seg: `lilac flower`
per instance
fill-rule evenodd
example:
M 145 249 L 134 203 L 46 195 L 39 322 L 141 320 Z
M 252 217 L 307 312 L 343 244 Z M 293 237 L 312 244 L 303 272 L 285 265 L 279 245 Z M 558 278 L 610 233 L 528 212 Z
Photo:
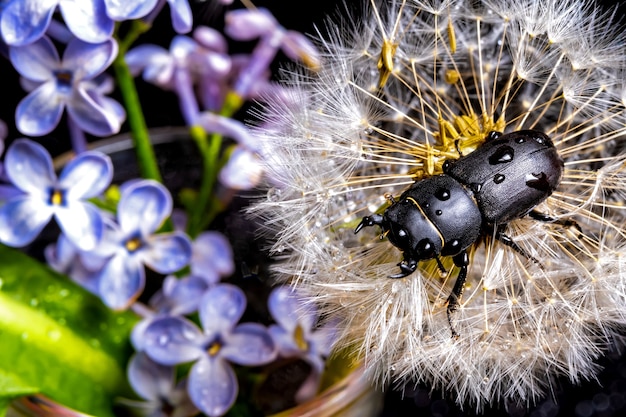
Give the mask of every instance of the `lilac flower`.
M 190 265 L 192 274 L 205 279 L 208 284 L 216 284 L 222 277 L 226 277 L 232 275 L 235 269 L 232 249 L 228 240 L 223 234 L 213 231 L 208 231 L 199 234 L 192 243 L 193 251 Z
M 125 58 L 133 74 L 143 73 L 143 78 L 147 81 L 167 90 L 175 91 L 179 97 L 181 110 L 188 125 L 193 125 L 199 112 L 199 107 L 195 96 L 194 85 L 204 82 L 210 83 L 213 88 L 219 90 L 215 93 L 224 95 L 222 86 L 227 81 L 231 68 L 230 58 L 222 51 L 214 51 L 203 47 L 194 40 L 186 36 L 179 35 L 172 40 L 169 51 L 155 45 L 142 45 L 133 49 L 126 54 Z
M 136 351 L 142 351 L 144 348 L 144 334 L 145 330 L 152 322 L 158 318 L 166 316 L 173 316 L 190 314 L 196 311 L 204 294 L 209 288 L 209 284 L 202 278 L 193 275 L 178 279 L 174 275 L 170 275 L 165 278 L 161 289 L 156 292 L 151 298 L 149 302 L 149 309 L 137 302 L 133 307 L 134 311 L 144 317 L 134 326 L 131 335 L 131 341 Z
M 159 0 L 157 5 L 152 12 L 146 19 L 149 22 L 153 21 L 157 14 L 159 13 L 166 2 L 169 4 L 171 16 L 172 26 L 177 33 L 182 34 L 189 32 L 192 28 L 193 20 L 192 12 L 188 0 Z
M 235 190 L 248 190 L 254 188 L 261 180 L 264 170 L 259 156 L 245 147 L 238 145 L 231 154 L 227 163 L 220 172 L 219 176 L 221 183 Z
M 4 7 L 0 20 L 0 30 L 5 41 L 8 45 L 19 46 L 29 44 L 41 38 L 47 29 L 58 4 L 62 16 L 69 29 L 79 38 L 87 42 L 95 43 L 105 41 L 113 34 L 114 23 L 105 13 L 103 0 L 82 0 L 79 8 L 75 1 L 67 0 L 9 0 Z
M 134 355 L 129 362 L 127 373 L 129 382 L 137 394 L 146 401 L 136 401 L 124 400 L 123 403 L 141 411 L 141 415 L 148 417 L 184 417 L 197 415 L 199 411 L 191 402 L 185 388 L 186 380 L 182 380 L 177 384 L 175 380 L 175 371 L 174 367 L 162 365 L 154 362 L 145 354 L 141 352 Z
M 172 199 L 166 188 L 157 182 L 149 180 L 139 180 L 124 188 L 118 205 L 117 214 L 118 224 L 111 224 L 103 238 L 103 242 L 96 251 L 99 256 L 109 256 L 108 260 L 99 273 L 99 295 L 108 306 L 114 309 L 124 309 L 136 299 L 144 288 L 145 278 L 144 264 L 159 273 L 168 274 L 177 271 L 187 265 L 191 257 L 191 244 L 189 239 L 183 232 L 155 233 L 172 211 Z
M 32 136 L 41 136 L 49 133 L 58 125 L 65 107 L 70 118 L 84 131 L 99 136 L 104 136 L 119 132 L 121 126 L 119 106 L 112 108 L 109 102 L 94 85 L 92 80 L 108 67 L 117 54 L 117 44 L 111 40 L 96 44 L 87 43 L 77 39 L 73 40 L 68 44 L 61 61 L 52 42 L 46 36 L 24 47 L 11 47 L 9 53 L 12 64 L 21 75 L 38 86 L 18 104 L 16 111 L 16 126 L 22 133 Z
M 189 374 L 188 391 L 193 403 L 202 411 L 210 416 L 220 416 L 226 413 L 236 399 L 238 388 L 236 376 L 229 362 L 249 366 L 257 366 L 272 361 L 276 355 L 275 346 L 266 328 L 257 323 L 245 323 L 236 325 L 245 310 L 246 304 L 245 296 L 241 289 L 229 284 L 219 284 L 208 291 L 203 298 L 199 311 L 199 315 L 203 330 L 199 329 L 193 322 L 180 317 L 168 317 L 156 320 L 146 330 L 145 352 L 154 360 L 165 365 L 173 365 L 186 362 L 195 361 Z
M 6 43 L 13 46 L 22 46 L 36 41 L 42 37 L 51 23 L 53 15 L 58 5 L 62 17 L 69 30 L 78 38 L 86 42 L 93 43 L 103 42 L 109 39 L 113 33 L 115 21 L 135 19 L 145 16 L 156 8 L 157 0 L 82 0 L 78 2 L 74 0 L 9 0 L 4 7 L 0 20 L 0 31 Z M 185 5 L 176 4 L 172 9 L 176 9 L 177 20 L 188 21 L 185 12 Z M 169 3 L 186 3 L 186 0 L 173 0 Z
M 104 228 L 102 216 L 99 210 L 86 200 L 103 192 L 110 183 L 112 176 L 112 165 L 108 156 L 95 152 L 86 152 L 79 155 L 65 166 L 58 179 L 54 171 L 51 158 L 44 147 L 28 139 L 17 139 L 9 148 L 5 157 L 5 170 L 10 181 L 21 193 L 10 198 L 0 209 L 0 240 L 7 245 L 20 247 L 32 242 L 53 216 L 69 240 L 79 248 L 86 250 L 93 249 L 101 240 Z
M 329 324 L 320 328 L 316 328 L 318 318 L 315 306 L 304 302 L 293 289 L 285 286 L 281 286 L 274 289 L 270 295 L 268 305 L 270 312 L 277 324 L 270 326 L 269 331 L 276 343 L 279 355 L 286 357 L 298 357 L 311 365 L 312 369 L 311 374 L 300 388 L 295 397 L 300 401 L 305 400 L 315 394 L 319 384 L 319 380 L 324 369 L 324 360 L 330 353 L 335 334 L 334 328 Z
M 280 48 L 291 59 L 302 61 L 311 68 L 319 68 L 319 58 L 317 50 L 305 36 L 298 32 L 285 30 L 267 9 L 260 8 L 254 10 L 240 9 L 229 12 L 226 16 L 225 33 L 235 40 L 248 41 L 259 38 L 259 42 L 256 46 L 248 65 L 240 74 L 234 90 L 241 98 L 249 98 L 256 81 L 267 70 Z
M 47 264 L 56 271 L 67 276 L 87 290 L 94 294 L 98 295 L 98 282 L 96 279 L 96 271 L 100 269 L 104 263 L 105 259 L 95 256 L 90 256 L 90 253 L 82 251 L 72 244 L 65 235 L 61 233 L 55 244 L 48 245 L 44 250 L 44 254 Z

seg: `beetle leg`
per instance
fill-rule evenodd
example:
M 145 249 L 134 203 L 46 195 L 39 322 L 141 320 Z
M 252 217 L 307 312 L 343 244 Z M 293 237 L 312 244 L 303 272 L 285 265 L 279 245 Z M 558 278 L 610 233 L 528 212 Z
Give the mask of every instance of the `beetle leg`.
M 383 216 L 379 214 L 374 214 L 372 215 L 363 217 L 361 221 L 357 227 L 356 228 L 354 232 L 356 234 L 364 227 L 368 227 L 376 225 L 381 225 L 383 221 Z
M 439 256 L 436 256 L 435 259 L 437 263 L 437 265 L 441 273 L 441 274 L 445 275 L 447 272 Z
M 495 233 L 495 238 L 500 242 L 511 248 L 517 252 L 521 255 L 535 263 L 543 270 L 544 268 L 542 264 L 535 258 L 517 244 L 512 238 L 503 233 L 504 224 L 503 226 L 498 227 Z
M 411 274 L 416 270 L 418 261 L 411 257 L 407 257 L 405 254 L 405 259 L 397 265 L 400 267 L 401 272 L 389 276 L 389 278 L 396 279 L 403 278 Z
M 583 233 L 582 229 L 579 224 L 575 221 L 570 219 L 557 219 L 545 214 L 535 210 L 531 210 L 528 214 L 532 219 L 539 221 L 551 223 L 559 225 L 565 228 L 573 227 L 577 229 L 578 233 L 578 238 L 582 238 Z
M 467 276 L 469 261 L 469 257 L 466 251 L 464 251 L 453 257 L 454 264 L 460 268 L 459 272 L 452 291 L 447 300 L 447 316 L 453 339 L 454 338 L 458 338 L 459 336 L 454 327 L 452 320 L 452 315 L 457 309 L 459 304 L 459 300 L 462 295 L 464 288 L 464 286 Z

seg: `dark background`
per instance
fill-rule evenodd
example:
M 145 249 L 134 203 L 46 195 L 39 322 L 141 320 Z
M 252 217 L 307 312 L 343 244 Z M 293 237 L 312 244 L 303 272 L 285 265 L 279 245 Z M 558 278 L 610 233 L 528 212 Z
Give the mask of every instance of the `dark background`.
M 619 352 L 612 352 L 600 362 L 605 366 L 597 381 L 588 381 L 578 385 L 572 385 L 566 380 L 558 380 L 550 397 L 527 409 L 511 407 L 507 411 L 501 406 L 487 409 L 480 415 L 491 416 L 522 416 L 545 417 L 568 416 L 588 417 L 592 416 L 605 417 L 626 415 L 626 357 Z M 382 417 L 403 416 L 477 416 L 470 410 L 462 410 L 442 392 L 430 390 L 427 386 L 420 385 L 404 393 L 388 390 Z M 285 28 L 312 33 L 316 24 L 320 24 L 328 13 L 337 10 L 339 2 L 329 0 L 307 1 L 281 0 L 253 1 L 257 6 L 268 7 Z M 182 121 L 177 108 L 177 101 L 174 95 L 147 84 L 138 82 L 139 93 L 142 98 L 148 125 L 153 127 L 182 125 Z M 0 58 L 0 72 L 2 84 L 0 106 L 0 118 L 7 123 L 9 130 L 9 141 L 20 136 L 14 125 L 14 108 L 25 94 L 19 86 L 19 77 L 4 59 Z M 141 38 L 140 42 L 157 43 L 167 47 L 174 34 L 171 28 L 169 11 L 165 10 L 157 20 L 152 31 Z M 206 2 L 191 2 L 195 13 L 195 24 L 203 24 L 219 28 L 222 24 L 222 10 Z M 49 136 L 35 139 L 46 146 L 54 155 L 69 149 L 69 141 L 63 121 L 58 129 Z M 616 17 L 624 16 L 624 2 L 616 10 Z M 613 2 L 605 1 L 602 7 L 612 7 Z M 125 124 L 121 131 L 129 130 Z M 119 95 L 112 95 L 120 101 Z M 235 7 L 241 7 L 235 2 Z

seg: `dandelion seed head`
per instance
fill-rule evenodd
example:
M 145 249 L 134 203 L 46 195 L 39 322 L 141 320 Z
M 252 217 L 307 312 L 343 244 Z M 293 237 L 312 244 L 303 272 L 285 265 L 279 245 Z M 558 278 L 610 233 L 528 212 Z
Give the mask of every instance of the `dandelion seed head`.
M 316 74 L 297 69 L 285 71 L 286 84 L 294 96 L 288 100 L 269 99 L 255 128 L 267 167 L 268 192 L 250 211 L 260 218 L 271 241 L 276 280 L 294 285 L 302 295 L 316 301 L 323 315 L 340 321 L 338 349 L 351 349 L 377 384 L 404 387 L 421 381 L 446 391 L 461 404 L 470 404 L 478 409 L 495 402 L 529 404 L 549 393 L 553 377 L 564 376 L 575 382 L 592 378 L 599 370 L 597 362 L 626 323 L 625 233 L 626 165 L 623 36 L 591 2 L 555 1 L 408 1 L 370 2 L 361 14 L 330 22 L 319 34 L 321 65 Z M 361 217 L 381 212 L 413 182 L 442 173 L 444 161 L 463 157 L 481 146 L 490 131 L 510 132 L 524 129 L 540 130 L 550 137 L 565 162 L 563 180 L 553 194 L 535 209 L 557 222 L 542 222 L 526 217 L 509 222 L 506 232 L 535 262 L 485 234 L 469 248 L 470 270 L 454 319 L 458 339 L 452 338 L 445 307 L 459 270 L 449 258 L 420 262 L 416 271 L 403 279 L 390 279 L 403 255 L 375 226 L 353 233 Z

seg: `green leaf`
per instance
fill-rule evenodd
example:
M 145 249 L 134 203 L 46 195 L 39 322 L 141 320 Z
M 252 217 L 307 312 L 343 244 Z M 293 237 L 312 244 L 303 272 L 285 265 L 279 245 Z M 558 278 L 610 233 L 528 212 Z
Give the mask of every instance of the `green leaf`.
M 125 377 L 126 364 L 132 352 L 129 342 L 129 335 L 132 327 L 138 320 L 137 316 L 129 312 L 116 313 L 109 309 L 95 296 L 69 280 L 19 251 L 0 245 L 0 345 L 2 349 L 0 356 L 0 400 L 34 392 L 39 392 L 59 403 L 82 412 L 102 417 L 113 416 L 112 405 L 117 397 L 134 397 Z

